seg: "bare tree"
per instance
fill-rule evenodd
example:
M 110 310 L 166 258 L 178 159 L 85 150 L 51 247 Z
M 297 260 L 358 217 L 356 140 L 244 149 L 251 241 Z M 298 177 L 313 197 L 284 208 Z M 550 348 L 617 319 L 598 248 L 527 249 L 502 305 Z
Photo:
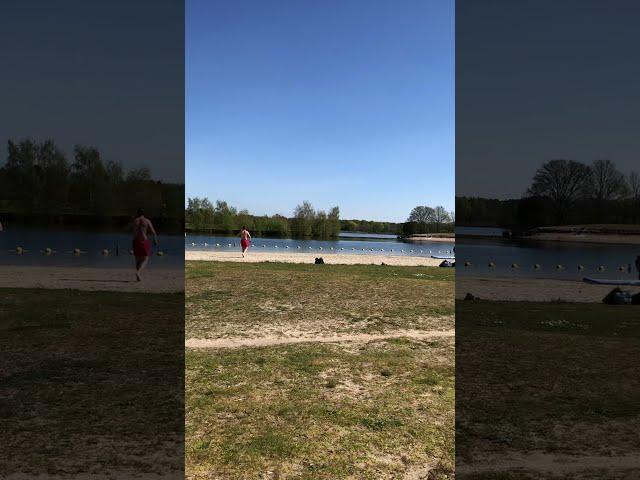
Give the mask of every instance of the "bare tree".
M 628 188 L 625 177 L 616 167 L 612 161 L 608 160 L 596 160 L 592 166 L 593 193 L 596 200 L 601 203 L 621 198 L 628 194 Z
M 452 220 L 449 214 L 443 206 L 437 206 L 434 210 L 434 222 L 436 225 L 439 232 L 440 230 L 440 226 L 444 223 L 448 223 Z
M 632 199 L 636 202 L 640 202 L 640 176 L 636 171 L 631 171 L 629 175 L 628 181 L 629 189 Z
M 421 224 L 426 224 L 434 222 L 435 216 L 435 211 L 433 208 L 426 206 L 416 206 L 411 212 L 408 218 L 407 222 L 415 222 Z
M 527 193 L 532 196 L 546 197 L 550 199 L 554 207 L 556 218 L 560 222 L 566 219 L 569 210 L 575 201 L 587 194 L 591 181 L 591 170 L 589 166 L 572 160 L 556 159 L 544 163 L 536 172 L 531 185 Z

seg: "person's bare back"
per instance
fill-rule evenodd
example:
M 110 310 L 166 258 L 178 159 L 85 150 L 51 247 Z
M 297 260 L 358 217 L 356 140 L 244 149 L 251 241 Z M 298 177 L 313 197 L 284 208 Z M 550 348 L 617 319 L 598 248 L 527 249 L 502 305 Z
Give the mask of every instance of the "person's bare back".
M 146 240 L 148 237 L 148 231 L 156 235 L 156 233 L 150 220 L 143 216 L 138 216 L 140 217 L 135 218 L 133 224 L 134 234 L 134 238 L 140 240 Z

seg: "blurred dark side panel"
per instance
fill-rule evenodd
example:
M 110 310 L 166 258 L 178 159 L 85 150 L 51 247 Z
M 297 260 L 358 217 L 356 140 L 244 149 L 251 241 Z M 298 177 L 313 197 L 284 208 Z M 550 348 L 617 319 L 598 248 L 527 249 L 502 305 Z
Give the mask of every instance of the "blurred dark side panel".
M 504 478 L 640 478 L 640 280 L 640 115 L 640 64 L 636 60 L 640 53 L 640 4 L 633 1 L 457 1 L 456 12 L 456 472 L 459 479 Z
M 183 478 L 184 472 L 184 40 L 184 2 L 173 0 L 144 1 L 6 0 L 0 6 L 0 224 L 0 478 Z M 157 243 L 141 255 L 132 240 L 155 239 L 149 225 L 136 228 L 136 218 L 150 222 L 157 234 Z M 148 261 L 136 280 L 136 254 L 141 267 L 145 256 Z

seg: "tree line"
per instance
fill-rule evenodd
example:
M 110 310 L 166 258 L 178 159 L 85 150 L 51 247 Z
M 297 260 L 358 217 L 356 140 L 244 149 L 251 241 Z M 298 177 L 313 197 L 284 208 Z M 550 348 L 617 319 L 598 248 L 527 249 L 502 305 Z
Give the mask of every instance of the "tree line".
M 546 225 L 610 223 L 615 224 L 640 223 L 640 175 L 633 170 L 627 175 L 623 174 L 611 160 L 596 160 L 590 164 L 564 159 L 554 159 L 544 163 L 537 169 L 525 194 L 520 199 L 506 200 L 460 197 L 456 199 L 456 209 L 460 213 L 459 222 L 463 225 L 496 225 L 506 227 L 532 227 Z
M 407 220 L 402 226 L 402 233 L 406 236 L 417 234 L 442 233 L 450 233 L 454 231 L 455 212 L 449 212 L 442 206 L 437 206 L 434 208 L 427 206 L 417 206 L 411 211 Z
M 449 213 L 442 207 L 433 208 L 421 206 L 413 209 L 406 223 L 385 222 L 362 220 L 341 220 L 339 207 L 334 207 L 327 212 L 315 209 L 310 202 L 305 201 L 296 206 L 290 218 L 279 214 L 258 216 L 250 214 L 247 209 L 239 210 L 222 200 L 217 200 L 214 205 L 208 198 L 188 198 L 185 213 L 187 231 L 227 234 L 236 234 L 245 225 L 253 234 L 265 236 L 308 238 L 337 238 L 341 231 L 382 234 L 407 235 L 422 233 L 453 232 L 453 212 Z
M 105 161 L 97 148 L 91 146 L 75 145 L 71 161 L 53 140 L 36 141 L 31 138 L 18 141 L 8 140 L 6 159 L 0 170 L 0 214 L 23 222 L 35 218 L 61 223 L 70 222 L 109 224 L 119 217 L 130 217 L 139 207 L 144 208 L 148 215 L 181 229 L 183 221 L 184 185 L 154 181 L 147 167 L 126 171 L 120 163 L 112 160 Z
M 278 214 L 270 216 L 266 215 L 260 216 L 252 215 L 246 209 L 238 210 L 230 205 L 225 201 L 217 200 L 215 205 L 207 198 L 188 198 L 185 214 L 187 230 L 205 232 L 227 234 L 236 233 L 244 226 L 257 235 L 285 237 L 314 238 L 333 238 L 338 236 L 340 232 L 340 214 L 338 206 L 334 207 L 328 212 L 317 210 L 306 200 L 296 207 L 291 218 Z

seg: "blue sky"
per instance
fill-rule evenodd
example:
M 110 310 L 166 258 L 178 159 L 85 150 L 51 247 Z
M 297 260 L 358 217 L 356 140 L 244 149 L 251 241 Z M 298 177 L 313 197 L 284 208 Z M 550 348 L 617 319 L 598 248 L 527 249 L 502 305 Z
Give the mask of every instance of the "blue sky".
M 443 205 L 450 211 L 454 205 L 454 6 L 452 0 L 308 0 L 232 1 L 187 0 L 186 27 L 186 195 L 221 199 L 256 214 L 291 214 L 296 205 L 306 199 L 321 210 L 338 204 L 342 218 L 404 221 L 414 205 Z

